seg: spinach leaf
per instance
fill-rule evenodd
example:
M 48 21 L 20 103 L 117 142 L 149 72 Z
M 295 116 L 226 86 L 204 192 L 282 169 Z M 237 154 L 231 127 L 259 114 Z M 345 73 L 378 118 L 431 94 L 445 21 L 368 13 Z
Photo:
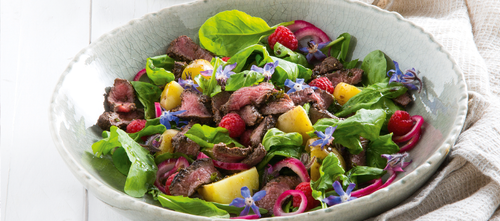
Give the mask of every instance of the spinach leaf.
M 311 181 L 312 195 L 313 197 L 321 202 L 323 208 L 327 208 L 326 207 L 325 203 L 321 201 L 325 198 L 325 194 L 326 190 L 332 188 L 332 185 L 336 178 L 340 176 L 342 180 L 347 178 L 343 175 L 345 171 L 341 165 L 339 160 L 334 153 L 330 152 L 325 158 L 322 163 L 319 169 L 320 177 L 315 181 Z
M 175 60 L 171 58 L 167 55 L 161 55 L 159 56 L 151 57 L 147 59 L 146 68 L 146 72 L 149 79 L 156 85 L 160 85 L 162 86 L 171 81 L 175 80 L 175 77 L 173 73 L 167 70 L 172 70 Z
M 211 78 L 209 79 L 204 78 L 201 74 L 196 76 L 194 79 L 198 84 L 202 90 L 204 95 L 210 96 L 212 97 L 216 95 L 217 93 L 221 92 L 221 87 L 218 83 L 215 76 L 216 76 L 216 70 L 217 70 L 219 66 L 223 66 L 226 65 L 226 61 L 225 63 L 221 58 L 216 57 L 212 59 L 211 64 L 214 68 Z
M 382 169 L 374 167 L 364 166 L 356 166 L 349 170 L 346 174 L 347 178 L 348 178 L 344 183 L 345 186 L 350 184 L 348 183 L 355 183 L 357 187 L 358 186 L 360 186 L 357 184 L 362 184 L 368 181 L 382 177 L 382 176 L 387 172 Z
M 280 87 L 284 87 L 284 82 L 288 79 L 294 81 L 298 78 L 303 78 L 306 83 L 309 79 L 310 79 L 312 74 L 312 70 L 305 67 L 299 64 L 297 64 L 275 57 L 271 56 L 273 62 L 277 60 L 279 61 L 278 67 L 276 67 L 275 72 L 271 77 L 271 81 L 276 85 Z
M 118 170 L 119 171 L 126 176 L 128 175 L 129 170 L 131 166 L 131 163 L 127 156 L 127 154 L 124 148 L 120 147 L 113 152 L 112 159 L 113 163 Z
M 165 126 L 160 123 L 159 118 L 156 118 L 152 119 L 148 119 L 144 128 L 141 130 L 135 133 L 129 133 L 129 135 L 134 141 L 139 142 L 143 136 L 148 136 L 156 134 L 161 134 L 166 131 L 166 130 Z
M 192 198 L 181 196 L 174 196 L 161 194 L 157 197 L 163 207 L 166 207 L 176 211 L 194 215 L 217 218 L 231 218 L 228 212 L 224 210 L 219 208 L 212 203 L 202 200 L 198 198 Z
M 403 94 L 407 91 L 407 88 L 399 84 L 376 83 L 365 88 L 359 93 L 354 96 L 350 99 L 342 106 L 342 110 L 334 115 L 339 116 L 346 116 L 362 108 L 367 109 L 376 109 L 383 108 L 389 118 L 395 110 L 401 109 L 393 103 L 391 99 L 395 98 Z
M 222 204 L 214 202 L 210 202 L 220 209 L 224 210 L 231 214 L 236 214 L 238 215 L 243 211 L 244 207 L 229 206 L 228 204 Z M 259 212 L 262 214 L 264 214 L 268 212 L 268 210 L 261 208 L 259 208 Z
M 128 173 L 124 188 L 125 193 L 134 197 L 142 197 L 153 183 L 155 179 L 157 168 L 153 158 L 146 149 L 141 146 L 136 142 L 124 131 L 113 125 L 110 129 L 109 137 L 95 143 L 92 146 L 95 156 L 100 156 L 103 152 L 110 153 L 109 147 L 123 147 L 127 155 L 122 154 L 119 150 L 118 154 L 122 157 L 128 157 L 128 159 L 131 163 Z M 127 160 L 124 159 L 120 159 L 120 165 Z M 124 172 L 123 164 L 119 171 Z M 115 160 L 118 157 L 114 157 Z
M 386 117 L 385 111 L 378 109 L 371 110 L 361 109 L 356 112 L 356 114 L 344 120 L 341 120 L 329 118 L 324 118 L 317 121 L 313 126 L 314 130 L 324 132 L 327 127 L 332 126 L 337 126 L 337 127 L 333 134 L 334 142 L 340 144 L 349 149 L 350 154 L 358 154 L 363 150 L 360 142 L 359 137 L 365 138 L 369 140 L 375 140 L 379 137 L 380 131 Z
M 349 47 L 351 39 L 351 35 L 348 33 L 344 33 L 340 35 L 339 36 L 337 39 L 343 37 L 341 44 L 337 44 L 339 43 L 333 45 L 330 50 L 331 54 L 331 56 L 336 58 L 343 64 L 347 63 L 346 62 L 347 56 L 349 51 Z
M 144 106 L 145 118 L 147 119 L 151 119 L 156 117 L 154 103 L 155 101 L 159 101 L 162 91 L 161 89 L 154 85 L 149 83 L 137 81 L 130 81 L 136 93 L 139 100 L 143 105 Z
M 195 161 L 190 157 L 187 155 L 183 153 L 178 152 L 172 153 L 167 153 L 169 152 L 158 155 L 155 156 L 155 163 L 158 164 L 159 164 L 164 161 L 168 159 L 176 158 L 174 159 L 176 159 L 182 156 L 183 157 L 187 159 L 189 163 L 191 163 Z
M 346 69 L 350 69 L 354 68 L 358 65 L 359 59 L 356 59 L 349 62 L 347 62 L 344 64 L 344 68 Z
M 372 167 L 381 168 L 385 167 L 387 162 L 386 158 L 381 157 L 382 154 L 393 154 L 399 152 L 400 149 L 398 145 L 392 141 L 392 133 L 385 135 L 381 136 L 377 139 L 370 142 L 366 151 L 366 162 L 368 166 Z
M 363 85 L 371 85 L 377 83 L 384 82 L 388 83 L 388 78 L 386 77 L 387 69 L 387 62 L 384 53 L 379 50 L 376 50 L 369 53 L 364 59 L 361 66 L 361 69 L 364 70 L 363 81 Z
M 274 146 L 301 146 L 303 142 L 302 136 L 300 133 L 294 132 L 290 133 L 286 133 L 276 128 L 272 128 L 267 131 L 262 140 L 262 143 L 266 150 L 267 151 L 272 150 L 270 149 Z
M 185 136 L 194 141 L 203 148 L 209 148 L 209 149 L 213 148 L 214 144 L 218 144 L 218 143 L 222 142 L 226 144 L 233 144 L 238 147 L 244 147 L 235 140 L 229 136 L 227 129 L 220 127 L 214 128 L 207 125 L 194 124 L 185 134 Z
M 276 146 L 271 150 L 269 151 L 263 159 L 257 166 L 257 170 L 261 171 L 275 156 L 280 156 L 284 158 L 287 158 L 292 157 L 298 159 L 300 159 L 301 151 L 301 147 L 299 146 Z
M 253 71 L 249 70 L 246 70 L 239 73 L 234 74 L 229 77 L 226 84 L 225 89 L 227 91 L 235 91 L 243 87 L 246 87 L 258 84 L 264 80 L 264 75 L 258 72 Z
M 297 52 L 295 52 L 279 43 L 278 41 L 274 46 L 274 55 L 279 58 L 283 59 L 287 61 L 302 65 L 302 66 L 307 67 L 309 66 L 309 62 L 308 64 L 306 57 L 302 54 Z
M 253 17 L 243 12 L 236 10 L 229 11 L 223 11 L 208 19 L 205 22 L 199 29 L 199 36 L 201 45 L 206 49 L 220 56 L 227 56 L 231 57 L 245 47 L 258 43 L 262 37 L 272 34 L 277 26 L 271 27 L 262 19 L 257 17 Z M 280 24 L 281 25 L 288 25 L 293 23 L 289 22 Z

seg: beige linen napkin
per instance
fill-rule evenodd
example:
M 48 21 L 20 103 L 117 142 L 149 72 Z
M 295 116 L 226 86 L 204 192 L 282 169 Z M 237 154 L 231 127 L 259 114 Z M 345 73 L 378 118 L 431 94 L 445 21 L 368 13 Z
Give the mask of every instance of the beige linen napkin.
M 395 0 L 386 6 L 387 0 L 365 1 L 372 2 L 391 11 L 395 11 L 433 35 L 437 41 L 447 49 L 464 73 L 469 92 L 468 112 L 464 128 L 450 154 L 438 171 L 422 188 L 398 206 L 372 219 L 379 220 L 500 220 L 500 107 L 499 103 L 500 89 L 500 0 Z

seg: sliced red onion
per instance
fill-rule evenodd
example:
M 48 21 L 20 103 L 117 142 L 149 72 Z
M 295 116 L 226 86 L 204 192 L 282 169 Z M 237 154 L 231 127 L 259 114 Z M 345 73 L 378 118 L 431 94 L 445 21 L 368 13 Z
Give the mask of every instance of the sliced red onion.
M 179 169 L 185 168 L 189 167 L 189 161 L 185 158 L 181 156 L 181 157 L 178 158 L 173 169 L 168 172 L 169 173 L 164 174 L 163 178 L 168 179 L 169 176 L 179 171 Z
M 320 29 L 316 27 L 312 26 L 308 26 L 310 27 L 305 27 L 301 29 L 300 29 L 294 33 L 296 37 L 297 40 L 299 41 L 303 38 L 307 36 L 310 36 L 315 42 L 317 44 L 330 41 L 330 39 L 327 34 Z
M 310 178 L 306 168 L 302 162 L 300 160 L 293 158 L 290 157 L 278 162 L 272 167 L 274 172 L 280 171 L 283 167 L 287 167 L 291 169 L 293 171 L 301 178 L 302 182 L 310 182 Z
M 162 112 L 161 106 L 159 102 L 154 102 L 155 110 L 155 114 L 156 118 L 161 116 Z
M 278 198 L 273 208 L 273 212 L 275 216 L 287 216 L 296 215 L 305 212 L 305 210 L 307 206 L 307 198 L 303 192 L 298 190 L 290 190 L 283 192 Z M 282 205 L 284 201 L 289 195 L 295 196 L 299 196 L 301 198 L 301 202 L 299 207 L 297 211 L 289 213 L 284 212 L 282 208 Z
M 251 214 L 253 215 L 248 215 L 235 217 L 231 217 L 231 219 L 258 219 L 260 218 L 259 215 L 255 214 Z
M 302 20 L 296 20 L 293 22 L 295 23 L 286 27 L 292 31 L 292 32 L 296 32 L 297 30 L 307 27 L 311 27 L 309 26 L 315 27 L 314 25 L 306 21 Z
M 410 118 L 414 121 L 415 121 L 415 125 L 414 126 L 407 134 L 399 136 L 395 136 L 392 138 L 394 142 L 399 143 L 407 141 L 414 137 L 415 134 L 421 130 L 421 126 L 423 125 L 424 121 L 423 117 L 419 115 L 415 115 Z
M 370 185 L 366 187 L 355 191 L 351 193 L 351 197 L 360 197 L 368 195 L 374 192 L 379 189 L 382 184 L 383 183 L 381 178 L 378 178 Z
M 146 69 L 143 69 L 137 73 L 133 80 L 134 81 L 139 81 L 141 77 L 145 74 L 146 74 Z
M 378 190 L 386 187 L 392 183 L 395 179 L 397 177 L 397 173 L 395 172 L 393 172 L 387 181 L 376 190 Z
M 172 158 L 173 159 L 168 159 L 164 161 L 158 165 L 158 169 L 156 175 L 156 179 L 154 185 L 161 191 L 166 194 L 165 188 L 164 185 L 166 180 L 165 179 L 163 175 L 166 173 L 167 173 L 173 169 L 175 165 L 177 160 Z
M 240 163 L 231 163 L 223 162 L 215 160 L 212 160 L 214 164 L 215 167 L 227 170 L 246 170 L 251 168 L 248 164 Z M 202 152 L 200 152 L 197 157 L 197 159 L 207 158 L 211 158 Z
M 197 161 L 198 159 L 209 158 L 207 155 L 202 152 L 199 152 L 198 156 L 197 157 Z
M 405 145 L 401 147 L 399 153 L 401 153 L 409 151 L 414 147 L 419 140 L 421 133 L 419 129 L 413 136 Z

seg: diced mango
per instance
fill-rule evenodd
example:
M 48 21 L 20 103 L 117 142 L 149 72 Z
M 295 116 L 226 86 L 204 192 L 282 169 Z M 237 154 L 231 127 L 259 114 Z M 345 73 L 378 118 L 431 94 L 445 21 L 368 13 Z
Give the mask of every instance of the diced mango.
M 292 109 L 286 112 L 279 117 L 277 122 L 276 127 L 280 130 L 287 133 L 293 132 L 297 132 L 301 134 L 303 139 L 303 144 L 305 144 L 310 137 L 307 132 L 314 130 L 311 122 L 306 112 L 303 107 L 299 105 Z
M 197 59 L 188 64 L 184 70 L 181 76 L 185 81 L 189 75 L 193 81 L 195 77 L 200 74 L 201 71 L 212 70 L 213 70 L 213 66 L 210 63 L 210 62 L 204 59 Z M 204 78 L 208 79 L 211 77 L 209 76 L 203 76 Z
M 227 204 L 231 203 L 233 199 L 238 198 L 243 198 L 241 194 L 241 189 L 244 185 L 248 187 L 253 196 L 253 190 L 259 190 L 259 176 L 256 168 L 254 167 L 250 169 L 233 175 L 216 182 L 202 186 L 198 191 L 198 192 L 205 200 L 218 203 Z
M 306 145 L 306 151 L 307 149 L 310 154 L 311 158 L 315 157 L 317 158 L 313 164 L 312 165 L 310 170 L 311 180 L 315 181 L 320 177 L 319 170 L 319 169 L 321 165 L 322 164 L 318 163 L 318 159 L 322 160 L 331 152 L 335 154 L 339 160 L 341 165 L 344 169 L 346 169 L 346 165 L 344 160 L 342 156 L 339 151 L 335 148 L 332 148 L 325 146 L 322 150 L 321 145 L 311 146 L 310 145 L 316 140 L 320 138 L 311 138 L 313 139 L 309 139 Z
M 159 149 L 161 150 L 156 154 L 170 153 L 174 153 L 174 149 L 172 145 L 172 138 L 180 131 L 173 129 L 168 129 L 161 135 L 162 139 Z
M 181 93 L 182 93 L 184 89 L 183 88 L 180 84 L 175 81 L 171 81 L 165 85 L 165 87 L 161 95 L 160 104 L 165 110 L 170 110 L 180 105 L 181 105 Z
M 334 94 L 333 94 L 335 98 L 338 102 L 339 104 L 343 105 L 352 97 L 361 92 L 361 90 L 354 86 L 346 83 L 344 83 L 343 82 L 338 84 L 337 85 L 334 90 Z

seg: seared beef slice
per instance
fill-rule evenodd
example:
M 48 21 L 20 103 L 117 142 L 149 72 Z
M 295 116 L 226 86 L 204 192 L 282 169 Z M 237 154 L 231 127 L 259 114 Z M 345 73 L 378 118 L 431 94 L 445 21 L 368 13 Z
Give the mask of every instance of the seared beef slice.
M 256 108 L 252 105 L 247 105 L 242 108 L 242 109 L 238 111 L 238 115 L 244 120 L 247 126 L 253 126 L 261 121 L 263 118 L 262 116 Z
M 354 85 L 360 83 L 362 79 L 362 76 L 364 72 L 362 69 L 356 68 L 352 68 L 354 69 L 341 70 L 337 71 L 334 73 L 326 75 L 326 76 L 332 83 L 333 87 L 336 87 L 336 85 L 342 82 L 347 84 Z
M 253 152 L 249 155 L 242 161 L 240 163 L 246 164 L 250 166 L 251 167 L 256 165 L 261 162 L 264 157 L 266 156 L 267 152 L 264 147 L 260 142 L 258 146 L 259 147 L 254 148 Z
M 216 160 L 224 162 L 232 163 L 236 163 L 241 161 L 244 159 L 252 152 L 252 148 L 248 147 L 245 148 L 241 147 L 229 147 L 225 144 L 221 142 L 222 143 L 216 144 L 215 144 L 212 150 L 214 156 Z
M 98 120 L 97 125 L 103 130 L 107 130 L 109 131 L 111 126 L 116 126 L 123 130 L 126 130 L 127 125 L 132 121 L 136 119 L 144 119 L 144 113 L 141 108 L 131 112 L 124 113 L 126 112 L 115 112 L 111 111 L 105 112 L 101 114 Z
M 210 61 L 216 56 L 212 53 L 202 48 L 198 45 L 190 38 L 187 36 L 183 35 L 172 41 L 169 46 L 166 53 L 168 56 L 178 61 L 184 61 L 188 63 L 194 60 L 199 59 L 204 59 Z
M 133 87 L 128 80 L 116 78 L 114 84 L 109 93 L 107 97 L 107 101 L 111 111 L 118 112 L 130 112 L 135 110 L 136 106 L 134 102 L 135 96 L 135 91 Z
M 261 144 L 263 136 L 264 136 L 267 131 L 268 130 L 276 126 L 276 120 L 270 115 L 268 116 L 266 116 L 262 122 L 253 130 L 251 135 L 250 138 L 250 143 L 252 147 L 256 147 L 260 144 Z
M 280 114 L 287 112 L 287 111 L 292 109 L 296 106 L 295 105 L 293 101 L 288 95 L 288 94 L 283 93 L 279 98 L 276 98 L 268 103 L 260 109 L 261 114 L 265 115 L 269 115 Z
M 227 103 L 222 106 L 223 111 L 227 113 L 227 112 L 239 110 L 243 107 L 250 104 L 254 105 L 258 107 L 261 104 L 265 102 L 272 93 L 274 89 L 274 85 L 267 83 L 262 83 L 255 86 L 248 87 L 244 87 L 239 89 L 232 94 L 231 95 Z
M 290 97 L 293 101 L 295 105 L 303 105 L 306 103 L 312 102 L 317 104 L 320 109 L 327 109 L 329 105 L 333 102 L 333 98 L 332 95 L 325 91 L 319 90 L 314 91 L 312 88 L 305 88 L 305 89 L 298 91 L 293 92 L 289 94 Z
M 186 137 L 185 134 L 194 124 L 195 123 L 191 122 L 189 124 L 183 127 L 182 131 L 176 134 L 172 139 L 172 146 L 174 147 L 174 151 L 177 152 L 183 153 L 192 156 L 197 156 L 200 150 L 200 146 L 195 142 Z
M 220 121 L 225 114 L 221 111 L 221 107 L 228 101 L 230 96 L 231 96 L 231 93 L 226 91 L 222 91 L 211 98 L 212 108 L 214 122 L 218 125 L 220 122 Z
M 316 66 L 315 67 L 312 72 L 314 77 L 319 77 L 326 74 L 331 73 L 334 71 L 340 70 L 344 68 L 343 67 L 342 63 L 335 58 L 336 57 L 329 57 L 325 58 L 321 63 Z
M 214 181 L 210 178 L 215 174 L 218 179 L 221 179 L 222 177 L 220 173 L 214 166 L 212 159 L 208 158 L 203 158 L 195 161 L 188 167 L 180 170 L 173 180 L 169 188 L 172 195 L 176 196 L 180 195 L 185 196 L 191 196 L 197 189 L 203 185 L 208 184 Z
M 273 212 L 273 208 L 279 196 L 284 192 L 288 190 L 294 189 L 301 181 L 299 177 L 295 176 L 280 176 L 268 182 L 262 189 L 266 191 L 266 195 L 260 200 L 255 202 L 258 207 L 262 208 L 267 209 L 270 214 L 274 213 Z
M 176 116 L 189 119 L 198 120 L 203 122 L 212 121 L 212 115 L 207 107 L 210 107 L 210 99 L 207 95 L 203 95 L 192 89 L 185 89 L 181 95 L 181 107 L 176 111 L 185 110 L 187 111 L 183 113 Z

